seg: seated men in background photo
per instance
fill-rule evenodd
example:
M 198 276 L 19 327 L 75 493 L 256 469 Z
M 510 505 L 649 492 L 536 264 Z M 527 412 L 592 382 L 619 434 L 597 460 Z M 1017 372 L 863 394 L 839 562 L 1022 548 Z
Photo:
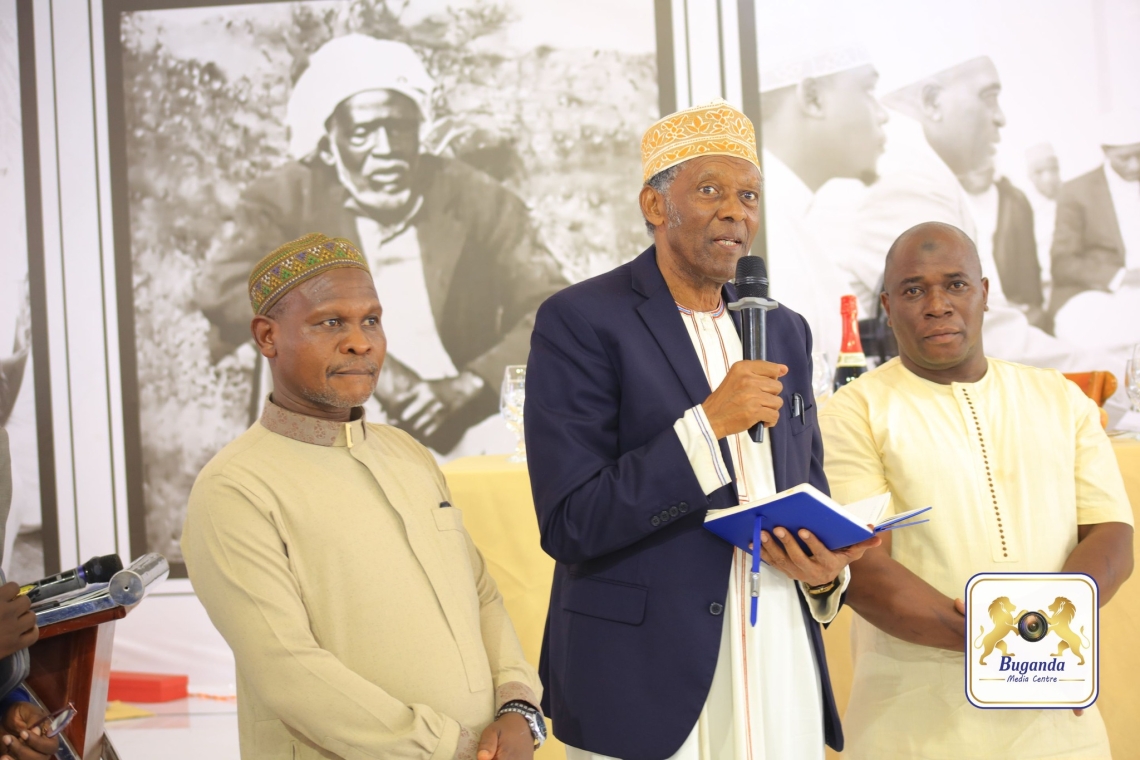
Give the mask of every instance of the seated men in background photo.
M 273 372 L 274 390 L 259 421 L 215 456 L 200 474 L 190 496 L 181 544 L 194 590 L 235 655 L 241 752 L 244 760 L 299 758 L 407 758 L 475 760 L 478 743 L 480 760 L 528 758 L 546 729 L 537 706 L 541 689 L 534 669 L 527 664 L 495 583 L 450 501 L 449 489 L 431 453 L 407 434 L 390 426 L 366 423 L 361 405 L 372 394 L 385 357 L 385 332 L 373 278 L 363 255 L 349 241 L 312 234 L 268 254 L 247 278 L 254 339 Z M 396 311 L 384 320 L 391 325 L 407 316 Z
M 375 393 L 386 418 L 441 454 L 465 455 L 510 448 L 514 441 L 497 417 L 499 392 L 506 365 L 525 363 L 535 308 L 549 295 L 567 284 L 556 261 L 539 239 L 525 203 L 491 177 L 460 161 L 427 153 L 420 136 L 431 124 L 434 83 L 416 53 L 404 43 L 353 34 L 333 39 L 316 51 L 295 83 L 287 107 L 290 161 L 252 183 L 224 227 L 224 236 L 209 253 L 197 285 L 197 302 L 212 326 L 213 351 L 217 359 L 249 341 L 244 278 L 265 251 L 316 229 L 362 242 L 382 304 L 400 318 L 388 327 L 389 355 Z M 263 377 L 254 383 L 253 418 L 268 387 Z
M 1031 208 L 1020 191 L 1001 193 L 993 159 L 1007 117 L 1000 104 L 1002 82 L 993 60 L 985 55 L 953 54 L 945 50 L 922 61 L 882 63 L 878 54 L 875 62 L 887 83 L 881 102 L 899 115 L 886 125 L 887 149 L 879 163 L 880 177 L 858 203 L 838 247 L 850 278 L 851 292 L 859 295 L 861 314 L 875 314 L 886 251 L 900 231 L 925 221 L 939 221 L 961 228 L 977 245 L 984 275 L 991 281 L 989 311 L 984 328 L 989 353 L 996 358 L 1069 372 L 1108 370 L 1121 378 L 1131 351 L 1101 343 L 1102 336 L 1112 333 L 1099 322 L 1084 322 L 1082 339 L 1050 335 L 1051 313 L 1042 310 L 1043 296 L 1037 260 Z M 1136 424 L 1122 421 L 1129 407 L 1123 383 L 1104 406 L 1112 424 Z M 1114 330 L 1130 330 L 1140 319 L 1114 321 Z M 826 226 L 832 221 L 815 217 Z
M 1007 118 L 999 103 L 1002 85 L 996 66 L 988 55 L 916 63 L 903 85 L 883 94 L 882 101 L 900 116 L 892 121 L 886 152 L 880 164 L 882 176 L 870 189 L 856 213 L 851 268 L 857 279 L 851 285 L 860 297 L 860 310 L 872 314 L 877 302 L 884 253 L 900 230 L 930 219 L 961 227 L 978 246 L 984 274 L 993 282 L 991 307 L 1001 311 L 1003 332 L 992 340 L 997 356 L 1036 363 L 1032 357 L 1022 356 L 1026 351 L 1051 359 L 1052 338 L 1040 328 L 1047 328 L 1032 209 L 1025 195 L 1006 178 L 997 176 L 994 155 Z M 894 71 L 894 84 L 899 84 L 900 75 Z
M 1129 347 L 1140 341 L 1140 119 L 1114 113 L 1105 119 L 1101 146 L 1105 160 L 1101 166 L 1064 184 L 1059 194 L 1052 252 L 1054 291 L 1051 307 L 1056 315 L 1058 336 L 1112 349 Z
M 0 693 L 0 760 L 49 760 L 59 748 L 58 739 L 43 737 L 40 729 L 34 726 L 48 714 L 32 702 L 21 686 L 6 694 Z M 1 662 L 38 641 L 39 633 L 29 596 L 19 594 L 20 585 L 14 582 L 0 584 L 0 679 L 10 673 L 10 662 Z M 0 548 L 3 548 L 3 533 L 12 499 L 12 477 L 8 435 L 4 428 L 0 426 Z M 0 582 L 4 581 L 4 575 L 0 571 Z
M 1040 143 L 1026 148 L 1026 167 L 1033 189 L 1028 195 L 1033 211 L 1036 243 L 1041 282 L 1045 303 L 1049 304 L 1052 290 L 1051 257 L 1052 243 L 1056 219 L 1057 200 L 1061 185 L 1059 160 L 1051 143 Z
M 837 502 L 848 503 L 889 490 L 895 512 L 933 505 L 931 522 L 920 529 L 891 534 L 853 566 L 846 601 L 858 614 L 853 623 L 854 680 L 844 724 L 848 742 L 844 757 L 856 760 L 963 760 L 967 758 L 1109 758 L 1108 738 L 1096 706 L 1080 717 L 1063 710 L 982 710 L 968 704 L 963 688 L 965 621 L 960 600 L 968 580 L 978 572 L 1084 572 L 1097 581 L 1102 605 L 1108 602 L 1132 571 L 1132 515 L 1120 472 L 1095 404 L 1059 373 L 987 357 L 983 347 L 983 324 L 989 290 L 973 242 L 961 230 L 941 223 L 925 223 L 903 232 L 887 254 L 882 297 L 901 355 L 839 390 L 820 414 L 826 452 L 826 474 Z
M 768 361 L 743 361 L 731 281 L 758 228 L 762 182 L 752 122 L 723 100 L 664 117 L 642 139 L 643 178 L 639 204 L 654 244 L 631 262 L 559 292 L 539 308 L 527 367 L 525 425 L 528 465 L 543 549 L 557 561 L 540 663 L 547 711 L 570 760 L 744 760 L 751 758 L 823 760 L 825 742 L 839 750 L 843 746 L 819 626 L 836 615 L 848 576 L 846 567 L 879 539 L 832 553 L 805 531 L 811 557 L 778 525 L 763 534 L 758 624 L 749 625 L 750 558 L 703 527 L 707 510 L 727 508 L 804 483 L 828 490 L 812 389 L 811 335 L 802 317 L 784 306 L 768 314 Z M 766 427 L 763 443 L 754 443 L 746 431 L 761 421 Z

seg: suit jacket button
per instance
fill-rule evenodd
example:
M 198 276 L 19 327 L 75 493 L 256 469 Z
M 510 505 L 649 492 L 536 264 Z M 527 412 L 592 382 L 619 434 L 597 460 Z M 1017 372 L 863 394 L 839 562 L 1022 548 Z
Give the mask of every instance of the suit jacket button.
M 710 605 L 709 610 L 710 614 L 717 616 L 721 615 L 724 609 L 722 604 L 714 602 Z
M 680 512 L 678 506 L 674 506 L 669 509 L 669 513 L 670 517 L 675 518 L 679 516 Z
M 677 506 L 681 514 L 687 513 L 689 509 L 689 505 L 685 502 L 681 501 Z
M 650 519 L 651 526 L 655 527 L 659 526 L 661 522 L 660 518 L 655 515 Z
M 663 511 L 658 515 L 662 522 L 667 522 L 670 518 L 670 514 L 669 510 L 661 510 Z

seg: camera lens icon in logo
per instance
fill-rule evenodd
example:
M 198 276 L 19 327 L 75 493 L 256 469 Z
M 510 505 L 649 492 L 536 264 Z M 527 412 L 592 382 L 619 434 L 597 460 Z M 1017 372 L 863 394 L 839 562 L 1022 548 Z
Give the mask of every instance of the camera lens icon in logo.
M 1041 613 L 1037 612 L 1026 612 L 1019 618 L 1017 626 L 1019 636 L 1029 642 L 1036 642 L 1042 640 L 1047 635 L 1049 626 L 1047 621 Z

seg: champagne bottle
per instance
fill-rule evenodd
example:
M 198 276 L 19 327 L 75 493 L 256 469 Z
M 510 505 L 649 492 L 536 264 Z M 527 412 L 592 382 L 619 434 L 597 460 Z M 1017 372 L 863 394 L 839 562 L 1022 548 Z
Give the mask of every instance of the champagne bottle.
M 834 390 L 838 391 L 841 387 L 851 382 L 867 371 L 867 362 L 862 346 L 859 333 L 857 300 L 855 295 L 844 295 L 841 299 L 841 314 L 843 322 L 842 341 L 834 377 Z

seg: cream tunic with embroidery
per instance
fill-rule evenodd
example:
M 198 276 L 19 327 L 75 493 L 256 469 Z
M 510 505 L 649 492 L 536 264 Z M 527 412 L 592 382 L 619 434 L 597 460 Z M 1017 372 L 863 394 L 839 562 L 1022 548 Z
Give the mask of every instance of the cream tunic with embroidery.
M 474 758 L 474 741 L 503 701 L 522 698 L 536 705 L 541 690 L 536 672 L 527 664 L 494 582 L 464 527 L 459 509 L 440 504 L 451 500 L 445 481 L 430 454 L 407 435 L 391 427 L 357 421 L 342 425 L 291 413 L 268 402 L 261 420 L 215 456 L 199 475 L 191 494 L 181 543 L 193 587 L 236 657 L 241 754 L 244 760 L 311 758 L 379 759 Z
M 838 392 L 819 415 L 825 446 L 825 468 L 834 499 L 844 504 L 890 490 L 894 512 L 932 505 L 931 522 L 893 534 L 891 556 L 950 598 L 962 597 L 969 577 L 980 572 L 1059 571 L 1077 543 L 1077 525 L 1133 521 L 1118 466 L 1095 405 L 1059 373 L 990 358 L 987 374 L 977 383 L 935 384 L 913 374 L 896 358 Z M 856 615 L 853 624 L 854 683 L 844 723 L 847 759 L 900 760 L 916 758 L 943 760 L 1110 757 L 1102 718 L 1094 706 L 1079 718 L 1066 710 L 980 710 L 966 703 L 963 654 L 911 644 L 885 634 Z

